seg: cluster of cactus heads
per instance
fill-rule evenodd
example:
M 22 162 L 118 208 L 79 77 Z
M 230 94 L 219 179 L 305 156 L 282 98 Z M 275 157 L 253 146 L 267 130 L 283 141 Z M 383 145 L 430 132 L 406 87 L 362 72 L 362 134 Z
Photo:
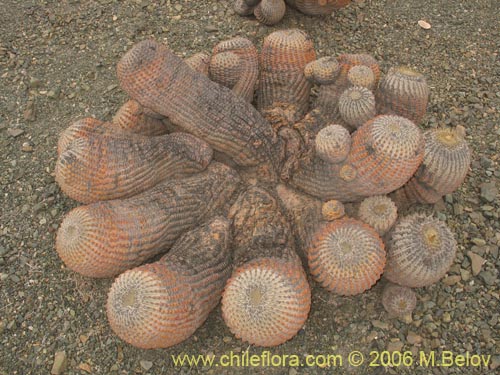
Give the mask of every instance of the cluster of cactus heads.
M 209 54 L 199 53 L 184 61 L 153 39 L 137 43 L 118 63 L 118 80 L 130 97 L 109 123 L 91 117 L 74 122 L 59 136 L 56 179 L 64 193 L 83 204 L 69 212 L 60 224 L 55 248 L 67 267 L 88 277 L 117 277 L 108 295 L 107 313 L 112 329 L 124 340 L 140 348 L 170 347 L 190 337 L 220 300 L 224 321 L 236 337 L 257 346 L 275 346 L 293 338 L 305 323 L 312 303 L 307 271 L 319 285 L 338 295 L 355 295 L 370 289 L 382 276 L 389 281 L 381 300 L 390 315 L 406 319 L 417 304 L 414 289 L 439 282 L 454 261 L 456 246 L 451 230 L 440 220 L 421 214 L 398 217 L 403 205 L 434 202 L 457 189 L 466 177 L 471 158 L 463 127 L 431 129 L 423 133 L 419 126 L 426 111 L 429 89 L 423 76 L 406 68 L 391 69 L 384 77 L 375 58 L 363 53 L 317 58 L 313 42 L 302 30 L 277 31 L 266 37 L 260 53 L 249 40 L 240 36 L 217 44 Z M 237 1 L 240 10 L 267 20 L 277 15 L 272 1 Z M 348 2 L 338 1 L 295 1 L 287 3 L 312 15 Z M 320 86 L 314 105 L 310 105 L 312 86 Z M 161 256 L 155 263 L 141 264 Z
M 279 23 L 286 13 L 286 4 L 307 15 L 317 16 L 330 15 L 336 10 L 346 6 L 352 1 L 350 0 L 234 0 L 234 9 L 236 13 L 242 16 L 247 16 L 254 15 L 259 22 L 265 25 L 271 26 Z

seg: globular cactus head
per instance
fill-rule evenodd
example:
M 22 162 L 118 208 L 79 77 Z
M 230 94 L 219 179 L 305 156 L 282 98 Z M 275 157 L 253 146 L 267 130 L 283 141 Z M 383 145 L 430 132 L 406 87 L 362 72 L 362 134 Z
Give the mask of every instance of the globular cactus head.
M 348 74 L 351 69 L 356 66 L 364 66 L 368 67 L 372 71 L 374 78 L 374 86 L 377 86 L 380 76 L 380 68 L 378 62 L 370 55 L 363 53 L 358 54 L 342 54 L 338 56 L 338 60 L 340 67 L 340 77 L 344 84 L 348 83 Z
M 427 109 L 428 100 L 430 91 L 425 78 L 422 74 L 406 67 L 393 67 L 388 72 L 381 80 L 376 94 L 377 108 L 379 114 L 393 114 L 405 117 L 417 124 L 420 124 Z
M 304 69 L 304 74 L 307 79 L 313 83 L 324 85 L 333 84 L 337 77 L 340 70 L 340 66 L 336 58 L 332 56 L 323 57 L 307 64 Z
M 276 258 L 258 258 L 243 265 L 236 269 L 225 288 L 222 300 L 222 313 L 225 322 L 235 336 L 254 345 L 263 346 L 275 346 L 281 344 L 295 336 L 304 324 L 310 309 L 311 295 L 310 288 L 300 262 L 287 261 Z
M 210 78 L 214 81 L 231 89 L 238 81 L 242 73 L 243 66 L 239 56 L 231 51 L 225 51 L 212 55 L 210 60 L 209 71 Z
M 342 118 L 346 123 L 355 128 L 359 128 L 361 126 L 367 121 L 374 117 L 376 113 L 375 104 L 375 98 L 372 92 L 367 88 L 359 86 L 354 86 L 344 91 L 339 99 L 339 112 Z
M 263 0 L 254 8 L 254 15 L 258 21 L 265 25 L 271 26 L 279 23 L 285 14 L 286 10 L 286 5 L 284 0 Z
M 397 208 L 394 202 L 387 196 L 374 196 L 366 198 L 361 202 L 358 213 L 359 219 L 371 226 L 382 236 L 393 226 L 397 218 Z
M 396 317 L 406 319 L 412 316 L 411 315 L 416 306 L 417 300 L 416 294 L 411 288 L 405 287 L 391 283 L 387 283 L 382 293 L 382 304 L 391 317 Z
M 312 275 L 321 285 L 330 291 L 342 295 L 353 295 L 358 294 L 372 287 L 380 277 L 384 269 L 386 255 L 383 242 L 375 230 L 366 224 L 352 218 L 343 218 L 324 225 L 314 233 L 311 247 L 307 250 L 309 267 Z
M 322 206 L 322 216 L 324 220 L 331 221 L 342 218 L 345 214 L 345 210 L 344 206 L 341 201 L 335 200 L 330 200 L 328 201 L 323 203 Z
M 370 67 L 363 65 L 356 65 L 349 69 L 347 76 L 348 82 L 353 86 L 359 86 L 364 87 L 370 90 L 374 89 L 375 83 L 375 77 L 374 73 Z
M 351 145 L 351 137 L 347 129 L 339 125 L 332 124 L 325 127 L 319 131 L 315 139 L 315 150 L 317 155 L 326 162 L 331 163 L 338 163 L 344 160 L 349 153 Z
M 387 264 L 384 276 L 393 283 L 409 287 L 422 287 L 434 284 L 444 276 L 453 263 L 458 248 L 453 234 L 443 221 L 421 213 L 417 213 L 401 219 L 390 233 L 390 239 L 388 245 L 388 255 Z

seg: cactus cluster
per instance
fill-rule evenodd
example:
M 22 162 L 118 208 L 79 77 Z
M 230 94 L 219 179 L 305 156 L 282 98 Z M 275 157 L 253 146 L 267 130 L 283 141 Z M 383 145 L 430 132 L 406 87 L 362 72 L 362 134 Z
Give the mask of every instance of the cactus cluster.
M 294 337 L 305 323 L 311 307 L 311 289 L 306 270 L 318 284 L 339 295 L 356 295 L 369 289 L 383 276 L 391 282 L 382 295 L 383 306 L 394 316 L 409 316 L 417 301 L 413 289 L 438 282 L 454 261 L 456 244 L 451 231 L 443 222 L 421 213 L 398 218 L 399 204 L 433 203 L 458 188 L 465 178 L 471 161 L 464 128 L 421 130 L 419 125 L 425 113 L 429 91 L 423 76 L 406 68 L 391 69 L 384 77 L 375 58 L 363 53 L 317 58 L 313 41 L 302 31 L 294 29 L 275 32 L 266 37 L 260 53 L 248 38 L 238 37 L 217 44 L 209 54 L 199 53 L 184 61 L 163 45 L 149 39 L 134 46 L 119 61 L 117 71 L 121 87 L 130 97 L 109 123 L 88 117 L 73 123 L 59 136 L 56 179 L 65 194 L 83 204 L 67 213 L 58 230 L 55 249 L 67 267 L 88 277 L 117 277 L 108 295 L 107 313 L 111 327 L 122 339 L 140 348 L 170 347 L 190 337 L 220 301 L 224 322 L 236 337 L 259 346 L 276 346 Z M 281 15 L 276 1 L 237 1 L 240 11 L 254 11 L 258 19 L 271 20 Z M 346 2 L 336 1 L 295 1 L 286 2 L 312 15 Z M 318 97 L 310 104 L 313 85 L 318 85 Z

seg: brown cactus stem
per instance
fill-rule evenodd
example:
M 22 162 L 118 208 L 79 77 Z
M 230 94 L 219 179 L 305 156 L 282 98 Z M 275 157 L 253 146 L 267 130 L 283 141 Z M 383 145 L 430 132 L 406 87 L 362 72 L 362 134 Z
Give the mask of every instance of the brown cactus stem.
M 263 0 L 254 8 L 254 14 L 257 20 L 263 24 L 270 26 L 275 25 L 280 22 L 285 14 L 286 10 L 286 5 L 284 0 Z
M 277 199 L 269 192 L 259 187 L 251 187 L 241 194 L 231 209 L 229 216 L 232 220 L 235 249 L 235 269 L 225 288 L 222 301 L 223 318 L 230 329 L 238 338 L 259 346 L 274 346 L 280 344 L 294 337 L 306 321 L 310 306 L 311 292 L 300 260 L 294 250 L 292 233 L 287 220 L 281 211 Z
M 217 217 L 206 224 L 184 234 L 174 245 L 170 251 L 157 262 L 145 265 L 126 272 L 118 277 L 112 286 L 108 296 L 107 315 L 111 326 L 117 335 L 130 344 L 145 349 L 170 347 L 183 341 L 192 335 L 203 323 L 220 300 L 224 286 L 231 272 L 230 224 L 226 218 Z
M 226 69 L 229 70 L 218 75 L 223 78 L 216 81 L 232 89 L 235 94 L 241 97 L 248 102 L 252 102 L 258 81 L 259 71 L 259 64 L 258 51 L 250 40 L 242 37 L 236 37 L 229 40 L 221 42 L 214 47 L 211 60 L 211 73 L 219 68 L 219 64 L 216 63 L 218 58 L 221 54 L 225 55 L 229 57 L 233 56 L 237 58 L 238 64 L 238 69 Z M 227 64 L 227 59 L 223 58 L 221 62 Z M 236 75 L 230 73 L 236 71 Z
M 208 54 L 203 52 L 199 52 L 189 57 L 184 60 L 189 67 L 195 71 L 200 73 L 206 76 L 208 76 L 209 72 L 210 54 L 209 56 Z
M 235 171 L 223 164 L 213 163 L 205 171 L 194 176 L 176 181 L 166 181 L 143 193 L 127 199 L 100 202 L 75 208 L 64 219 L 57 234 L 56 249 L 61 258 L 69 268 L 86 276 L 103 278 L 114 276 L 126 270 L 139 265 L 146 260 L 169 249 L 181 234 L 193 228 L 217 213 L 224 212 L 239 184 L 239 178 Z
M 352 136 L 352 144 L 347 159 L 340 163 L 335 164 L 326 162 L 318 157 L 303 160 L 299 168 L 291 178 L 292 185 L 316 197 L 323 199 L 336 199 L 343 202 L 354 201 L 366 196 L 386 194 L 395 190 L 404 185 L 413 175 L 422 161 L 424 152 L 424 146 L 423 137 L 418 127 L 410 121 L 404 118 L 396 116 L 377 116 L 358 129 Z
M 307 15 L 318 16 L 331 14 L 335 10 L 339 9 L 348 5 L 352 0 L 286 0 L 287 4 L 295 8 L 301 12 Z
M 115 125 L 117 129 L 131 133 L 152 136 L 162 135 L 168 133 L 168 131 L 161 118 L 150 116 L 140 104 L 132 98 L 122 105 L 113 118 L 111 124 Z
M 83 203 L 89 203 L 98 201 L 130 197 L 149 189 L 164 179 L 186 176 L 204 170 L 212 158 L 212 150 L 208 144 L 187 133 L 177 133 L 154 137 L 150 137 L 134 134 L 108 132 L 104 134 L 101 127 L 73 140 L 59 156 L 55 168 L 56 179 L 63 192 L 73 199 Z
M 260 1 L 235 0 L 234 5 L 234 10 L 238 15 L 243 16 L 247 16 L 252 15 L 255 7 Z
M 117 72 L 122 88 L 132 97 L 145 106 L 169 118 L 174 124 L 204 140 L 217 150 L 228 155 L 240 166 L 253 166 L 264 163 L 277 170 L 279 162 L 278 157 L 280 146 L 271 126 L 267 123 L 253 106 L 233 94 L 230 90 L 211 81 L 205 76 L 190 69 L 186 63 L 176 56 L 166 47 L 152 40 L 146 40 L 135 45 L 118 63 Z
M 272 124 L 275 128 L 292 125 L 303 117 L 308 111 L 311 84 L 306 78 L 304 72 L 305 66 L 316 58 L 313 42 L 303 31 L 296 29 L 275 31 L 265 38 L 261 53 L 261 74 L 258 91 L 258 98 L 257 107 Z

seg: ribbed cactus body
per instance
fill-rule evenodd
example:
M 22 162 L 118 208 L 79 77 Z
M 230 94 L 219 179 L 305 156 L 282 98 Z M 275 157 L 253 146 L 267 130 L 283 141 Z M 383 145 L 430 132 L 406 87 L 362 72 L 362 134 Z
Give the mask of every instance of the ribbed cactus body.
M 385 309 L 391 317 L 395 317 L 404 318 L 410 315 L 416 307 L 417 299 L 415 292 L 410 288 L 404 287 L 396 284 L 388 283 L 384 288 L 382 295 L 382 303 Z
M 410 181 L 402 188 L 409 203 L 436 203 L 442 196 L 453 193 L 463 182 L 469 170 L 471 161 L 471 153 L 465 140 L 457 129 L 449 129 L 442 128 L 429 130 L 424 133 L 425 147 L 424 158 L 422 163 Z
M 258 82 L 259 72 L 259 59 L 257 50 L 250 40 L 242 37 L 236 37 L 231 39 L 218 43 L 213 50 L 210 62 L 210 75 L 213 80 L 227 87 L 231 88 L 234 93 L 248 102 L 252 102 Z
M 324 161 L 331 164 L 339 163 L 346 159 L 349 153 L 351 146 L 351 137 L 348 131 L 343 127 L 339 125 L 328 125 L 319 131 L 315 139 L 315 149 L 316 155 Z
M 228 155 L 240 166 L 252 166 L 262 163 L 276 164 L 279 147 L 271 127 L 250 104 L 237 97 L 228 89 L 213 82 L 207 77 L 191 69 L 186 63 L 176 56 L 166 47 L 152 40 L 146 40 L 135 45 L 118 63 L 117 72 L 122 88 L 133 98 L 145 106 L 169 118 L 174 124 L 204 140 L 216 150 Z
M 123 131 L 144 135 L 154 136 L 159 135 L 166 134 L 168 131 L 167 127 L 163 124 L 162 120 L 148 115 L 145 112 L 144 108 L 135 100 L 129 100 L 123 104 L 113 118 L 112 123 L 115 124 L 117 128 Z
M 382 236 L 390 230 L 396 221 L 397 217 L 397 208 L 394 202 L 389 197 L 381 195 L 366 198 L 362 201 L 359 207 L 358 214 L 359 219 L 372 227 Z
M 205 169 L 212 157 L 212 149 L 203 141 L 189 134 L 183 133 L 176 133 L 155 137 L 149 137 L 133 134 L 102 133 L 102 128 L 97 127 L 95 132 L 91 130 L 74 139 L 59 156 L 56 166 L 56 180 L 64 193 L 73 199 L 83 203 L 89 203 L 98 201 L 130 197 L 150 189 L 162 180 L 190 175 Z
M 311 247 L 307 249 L 308 261 L 311 274 L 324 288 L 341 295 L 353 295 L 358 294 L 372 287 L 380 277 L 384 269 L 386 259 L 386 255 L 383 242 L 373 228 L 357 220 L 347 218 L 343 218 L 321 226 L 314 234 Z
M 381 80 L 376 93 L 377 105 L 378 114 L 393 114 L 405 117 L 417 124 L 420 124 L 426 112 L 429 95 L 429 88 L 423 75 L 410 69 L 403 67 L 391 68 L 387 74 Z
M 418 127 L 410 121 L 404 118 L 396 116 L 377 116 L 358 129 L 352 136 L 352 144 L 347 158 L 344 162 L 337 164 L 328 163 L 318 158 L 303 161 L 300 167 L 292 177 L 291 183 L 307 193 L 322 199 L 336 199 L 344 202 L 358 200 L 363 197 L 386 194 L 404 185 L 411 177 L 422 162 L 424 149 L 423 137 Z
M 241 16 L 248 16 L 252 14 L 254 9 L 256 5 L 249 5 L 249 2 L 245 0 L 235 0 L 233 8 L 236 13 Z M 255 1 L 256 4 L 259 1 Z
M 130 198 L 96 203 L 75 208 L 66 215 L 58 231 L 56 242 L 56 250 L 67 266 L 77 272 L 90 277 L 111 277 L 140 264 L 146 260 L 169 249 L 178 237 L 225 207 L 238 186 L 239 179 L 235 171 L 222 164 L 212 163 L 206 171 L 191 177 L 175 181 L 166 181 L 143 193 Z
M 384 277 L 394 283 L 409 287 L 422 287 L 431 285 L 439 281 L 446 273 L 453 263 L 457 249 L 457 245 L 452 233 L 445 223 L 426 215 L 417 213 L 401 219 L 390 233 L 390 240 L 388 244 L 388 258 Z
M 189 57 L 184 60 L 188 66 L 192 68 L 193 70 L 206 76 L 208 76 L 209 73 L 210 55 L 206 54 L 208 53 L 200 52 Z
M 284 125 L 296 122 L 305 115 L 308 109 L 311 84 L 304 75 L 304 67 L 316 58 L 313 42 L 304 32 L 297 29 L 275 31 L 264 39 L 261 54 L 261 74 L 258 92 L 258 108 L 272 123 Z
M 254 14 L 258 21 L 265 25 L 271 26 L 279 23 L 285 14 L 286 10 L 286 5 L 284 0 L 263 0 L 254 8 Z
M 356 129 L 360 127 L 369 120 L 375 117 L 376 112 L 375 105 L 375 98 L 372 92 L 366 88 L 359 86 L 353 86 L 343 92 L 339 99 L 339 112 L 341 117 L 347 124 Z
M 322 15 L 326 15 L 330 14 L 335 10 L 343 7 L 348 5 L 351 0 L 286 0 L 287 4 L 295 8 L 304 14 L 316 16 Z
M 357 65 L 350 68 L 347 74 L 347 79 L 349 84 L 353 86 L 359 86 L 364 87 L 370 90 L 373 90 L 375 86 L 375 75 L 373 71 L 370 67 L 363 65 Z
M 237 337 L 252 344 L 263 346 L 273 346 L 278 345 L 292 338 L 304 324 L 310 308 L 310 289 L 300 259 L 293 249 L 294 243 L 289 223 L 280 209 L 277 199 L 266 190 L 256 187 L 251 187 L 241 194 L 230 210 L 229 216 L 233 222 L 235 269 L 225 288 L 222 301 L 223 318 L 230 329 Z
M 170 347 L 183 341 L 192 335 L 195 331 L 206 319 L 211 310 L 218 304 L 225 284 L 231 272 L 230 227 L 228 220 L 219 217 L 183 235 L 175 244 L 170 251 L 157 262 L 139 267 L 124 273 L 115 280 L 108 295 L 107 314 L 111 327 L 117 335 L 130 344 L 145 349 Z

